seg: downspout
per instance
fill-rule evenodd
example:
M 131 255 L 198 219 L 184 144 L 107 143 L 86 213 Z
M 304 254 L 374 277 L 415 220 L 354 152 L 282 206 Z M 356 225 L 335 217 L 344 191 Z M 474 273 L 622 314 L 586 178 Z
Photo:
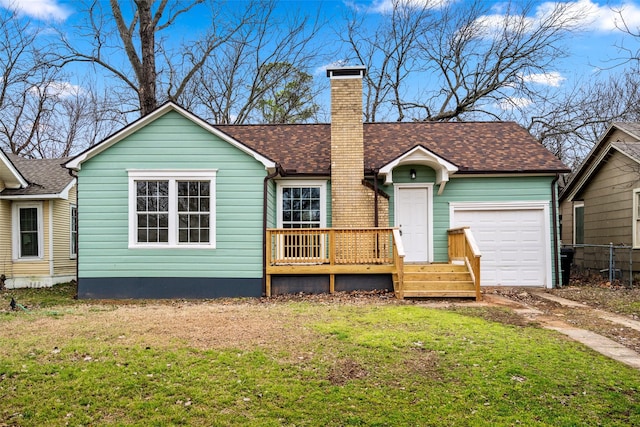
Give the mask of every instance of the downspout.
M 551 184 L 552 202 L 553 231 L 554 264 L 555 276 L 555 284 L 557 288 L 561 287 L 559 269 L 559 264 L 558 259 L 559 255 L 558 242 L 557 217 L 557 204 L 556 189 L 556 185 L 561 175 L 557 174 Z
M 379 208 L 378 203 L 379 205 L 378 184 L 378 169 L 374 169 L 374 227 L 377 228 L 379 227 Z
M 78 299 L 79 279 L 79 260 L 80 256 L 79 241 L 79 230 L 76 230 L 76 256 L 75 260 L 76 262 L 76 292 L 75 299 Z M 74 174 L 72 169 L 68 169 L 69 175 L 75 178 L 76 184 L 76 219 L 77 223 L 75 224 L 79 227 L 80 208 L 79 199 L 79 181 L 78 176 Z
M 52 282 L 53 282 L 54 275 L 55 271 L 54 266 L 54 244 L 53 240 L 54 236 L 54 232 L 53 227 L 54 227 L 53 216 L 53 199 L 48 199 L 49 222 L 48 250 L 49 254 L 49 276 Z
M 262 280 L 262 295 L 266 297 L 266 262 L 267 264 L 266 253 L 267 244 L 266 237 L 267 220 L 268 198 L 268 183 L 280 173 L 281 168 L 277 163 L 275 169 L 275 170 L 264 178 L 263 185 L 263 224 L 262 239 L 263 243 L 262 252 L 263 263 Z

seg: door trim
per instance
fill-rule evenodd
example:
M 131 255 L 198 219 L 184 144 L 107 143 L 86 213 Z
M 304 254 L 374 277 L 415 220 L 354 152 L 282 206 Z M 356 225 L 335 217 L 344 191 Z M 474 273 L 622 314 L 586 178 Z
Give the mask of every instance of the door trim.
M 394 223 L 395 227 L 398 227 L 398 214 L 400 210 L 398 201 L 399 199 L 399 190 L 407 188 L 425 188 L 427 191 L 427 216 L 426 220 L 427 224 L 428 239 L 427 246 L 428 257 L 426 262 L 434 263 L 433 238 L 433 193 L 434 183 L 394 183 Z

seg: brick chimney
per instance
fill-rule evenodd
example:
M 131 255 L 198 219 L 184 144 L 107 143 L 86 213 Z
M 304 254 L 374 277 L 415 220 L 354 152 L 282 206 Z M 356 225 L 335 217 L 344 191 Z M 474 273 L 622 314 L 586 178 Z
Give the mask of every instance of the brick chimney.
M 362 102 L 362 80 L 366 71 L 365 66 L 353 66 L 327 69 L 327 75 L 330 79 L 331 91 L 331 182 L 332 204 L 332 226 L 340 228 L 369 227 L 373 226 L 371 211 L 371 197 L 370 192 L 362 183 L 364 175 L 363 107 Z

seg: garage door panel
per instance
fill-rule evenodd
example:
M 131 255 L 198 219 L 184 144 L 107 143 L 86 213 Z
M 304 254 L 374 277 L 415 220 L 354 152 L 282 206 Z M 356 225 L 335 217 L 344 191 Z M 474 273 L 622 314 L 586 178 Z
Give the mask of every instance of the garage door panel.
M 544 286 L 546 274 L 545 247 L 546 243 L 544 221 L 545 210 L 538 208 L 534 209 L 515 209 L 477 210 L 471 209 L 455 210 L 453 227 L 469 226 L 482 253 L 481 264 L 481 280 L 483 286 Z

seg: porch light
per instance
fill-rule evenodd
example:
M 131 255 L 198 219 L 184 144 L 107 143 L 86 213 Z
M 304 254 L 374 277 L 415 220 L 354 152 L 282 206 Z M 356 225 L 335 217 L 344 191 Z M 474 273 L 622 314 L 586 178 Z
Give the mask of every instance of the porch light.
M 411 180 L 415 180 L 417 176 L 416 170 L 415 169 L 411 169 L 410 172 L 410 176 Z

